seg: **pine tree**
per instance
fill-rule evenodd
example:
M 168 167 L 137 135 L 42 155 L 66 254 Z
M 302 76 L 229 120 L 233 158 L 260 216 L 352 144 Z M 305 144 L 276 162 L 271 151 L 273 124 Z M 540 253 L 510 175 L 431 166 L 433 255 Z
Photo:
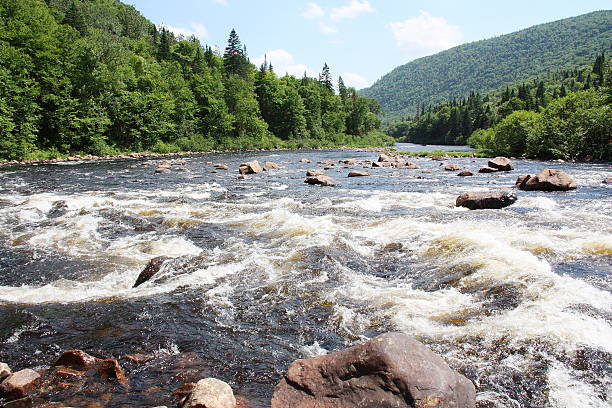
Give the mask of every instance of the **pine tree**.
M 246 57 L 246 47 L 243 46 L 235 30 L 233 28 L 228 39 L 228 44 L 225 50 L 224 57 L 224 71 L 227 75 L 236 74 L 234 75 L 246 76 L 248 72 L 248 65 L 249 63 Z
M 331 75 L 329 66 L 325 63 L 322 71 L 320 75 L 319 76 L 319 82 L 332 93 L 334 89 Z
M 170 49 L 171 41 L 170 34 L 166 28 L 162 27 L 160 38 L 160 41 L 158 49 L 158 57 L 159 61 L 166 60 L 170 57 Z
M 597 57 L 593 66 L 592 72 L 597 76 L 596 80 L 594 82 L 595 86 L 601 86 L 604 84 L 605 74 L 605 55 L 603 52 L 601 55 L 597 56 Z
M 348 96 L 348 91 L 341 76 L 340 76 L 338 80 L 338 85 L 339 95 L 342 101 L 345 102 Z
M 73 1 L 70 7 L 66 12 L 62 24 L 66 24 L 71 26 L 77 30 L 82 35 L 84 35 L 86 31 L 86 23 L 84 15 L 80 9 L 77 5 L 75 1 Z
M 544 82 L 540 81 L 537 88 L 536 93 L 536 106 L 545 106 L 545 89 Z

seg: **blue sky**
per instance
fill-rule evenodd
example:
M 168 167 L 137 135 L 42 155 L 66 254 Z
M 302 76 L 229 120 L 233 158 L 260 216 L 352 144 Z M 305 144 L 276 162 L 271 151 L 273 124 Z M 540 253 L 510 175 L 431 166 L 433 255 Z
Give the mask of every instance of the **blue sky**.
M 328 63 L 335 78 L 341 74 L 347 84 L 359 88 L 368 86 L 395 67 L 419 57 L 430 55 L 457 45 L 505 34 L 538 24 L 599 10 L 610 9 L 610 0 L 516 0 L 499 2 L 494 0 L 316 0 L 257 0 L 123 0 L 133 5 L 144 15 L 158 25 L 165 25 L 175 32 L 199 37 L 203 43 L 219 47 L 223 52 L 230 30 L 234 27 L 247 49 L 251 61 L 259 65 L 266 54 L 279 75 L 287 73 L 301 77 L 306 70 L 311 76 L 317 75 L 324 63 Z

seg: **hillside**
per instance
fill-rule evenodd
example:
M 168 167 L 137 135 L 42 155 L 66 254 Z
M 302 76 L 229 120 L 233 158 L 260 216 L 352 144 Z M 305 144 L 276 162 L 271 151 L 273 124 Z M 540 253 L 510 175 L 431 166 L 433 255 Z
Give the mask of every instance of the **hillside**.
M 471 91 L 484 93 L 510 83 L 530 78 L 552 70 L 590 63 L 593 55 L 599 52 L 611 50 L 612 44 L 612 10 L 605 10 L 536 26 L 506 35 L 459 46 L 428 57 L 421 58 L 399 67 L 383 77 L 371 87 L 361 91 L 361 95 L 378 100 L 387 118 L 397 118 L 414 113 L 419 104 L 436 104 L 455 98 L 465 97 Z

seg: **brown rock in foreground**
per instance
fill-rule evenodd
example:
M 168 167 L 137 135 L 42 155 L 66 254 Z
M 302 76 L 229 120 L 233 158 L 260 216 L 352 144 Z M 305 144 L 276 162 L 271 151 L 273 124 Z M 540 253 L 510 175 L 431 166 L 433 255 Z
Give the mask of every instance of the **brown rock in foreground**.
M 370 174 L 369 173 L 364 171 L 353 170 L 349 172 L 348 177 L 361 177 L 370 176 Z
M 307 177 L 304 182 L 308 184 L 314 185 L 331 186 L 335 186 L 335 184 L 332 178 L 328 176 L 323 175 L 320 175 L 312 177 Z
M 517 180 L 516 184 L 520 190 L 533 191 L 537 190 L 542 191 L 566 191 L 576 189 L 577 185 L 573 178 L 563 171 L 554 169 L 546 169 L 533 176 L 531 175 L 521 175 Z
M 66 350 L 52 366 L 62 366 L 74 368 L 79 369 L 88 368 L 92 366 L 97 363 L 98 359 L 80 350 Z
M 249 162 L 244 163 L 239 166 L 239 172 L 244 175 L 247 174 L 254 174 L 262 172 L 263 170 L 258 161 L 254 160 Z
M 497 157 L 488 161 L 488 167 L 493 168 L 499 171 L 509 171 L 513 170 L 513 168 L 511 160 L 505 157 Z
M 220 380 L 212 378 L 199 380 L 195 386 L 189 397 L 183 405 L 184 408 L 236 408 L 236 400 L 230 386 L 226 383 Z M 287 404 L 287 408 L 291 406 Z
M 399 333 L 388 333 L 357 346 L 336 353 L 304 360 L 297 360 L 290 366 L 286 375 L 275 388 L 271 408 L 392 408 L 421 408 L 426 407 L 449 408 L 475 408 L 475 389 L 473 384 L 466 378 L 450 369 L 444 360 L 424 345 L 407 335 Z
M 161 256 L 152 259 L 143 270 L 139 275 L 133 287 L 135 288 L 146 282 L 152 278 L 155 274 L 159 272 L 164 262 L 171 259 L 167 257 Z
M 40 376 L 36 371 L 29 369 L 24 369 L 12 374 L 3 381 L 0 385 L 0 395 L 12 400 L 18 399 L 27 396 L 27 393 L 34 389 L 40 380 Z
M 489 191 L 485 192 L 471 192 L 465 193 L 456 198 L 456 207 L 464 207 L 471 210 L 486 209 L 500 209 L 511 205 L 517 201 L 517 197 L 514 193 L 506 191 Z
M 6 363 L 0 362 L 0 382 L 2 381 L 12 374 L 12 372 L 10 368 Z

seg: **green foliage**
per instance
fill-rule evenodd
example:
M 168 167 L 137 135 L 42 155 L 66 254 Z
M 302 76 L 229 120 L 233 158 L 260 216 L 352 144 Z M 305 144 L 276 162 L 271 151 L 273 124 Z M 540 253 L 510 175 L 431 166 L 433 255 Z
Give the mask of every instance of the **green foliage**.
M 437 104 L 467 95 L 471 91 L 481 93 L 496 89 L 506 84 L 537 76 L 551 70 L 590 63 L 592 54 L 610 50 L 612 33 L 612 11 L 606 10 L 536 26 L 511 34 L 459 46 L 432 56 L 421 58 L 399 67 L 383 77 L 371 87 L 362 91 L 362 95 L 378 100 L 387 118 L 396 120 L 415 113 L 420 103 Z
M 258 73 L 248 60 L 246 50 L 233 29 L 223 58 L 194 38 L 183 38 L 162 27 L 158 29 L 132 7 L 115 0 L 0 0 L 0 159 L 44 158 L 74 154 L 113 154 L 118 152 L 151 150 L 159 152 L 202 151 L 220 148 L 235 149 L 289 147 L 327 147 L 343 145 L 389 144 L 388 136 L 371 132 L 379 126 L 377 102 L 359 97 L 354 91 L 351 102 L 333 92 L 328 65 L 322 81 L 312 78 L 277 77 L 267 62 Z

